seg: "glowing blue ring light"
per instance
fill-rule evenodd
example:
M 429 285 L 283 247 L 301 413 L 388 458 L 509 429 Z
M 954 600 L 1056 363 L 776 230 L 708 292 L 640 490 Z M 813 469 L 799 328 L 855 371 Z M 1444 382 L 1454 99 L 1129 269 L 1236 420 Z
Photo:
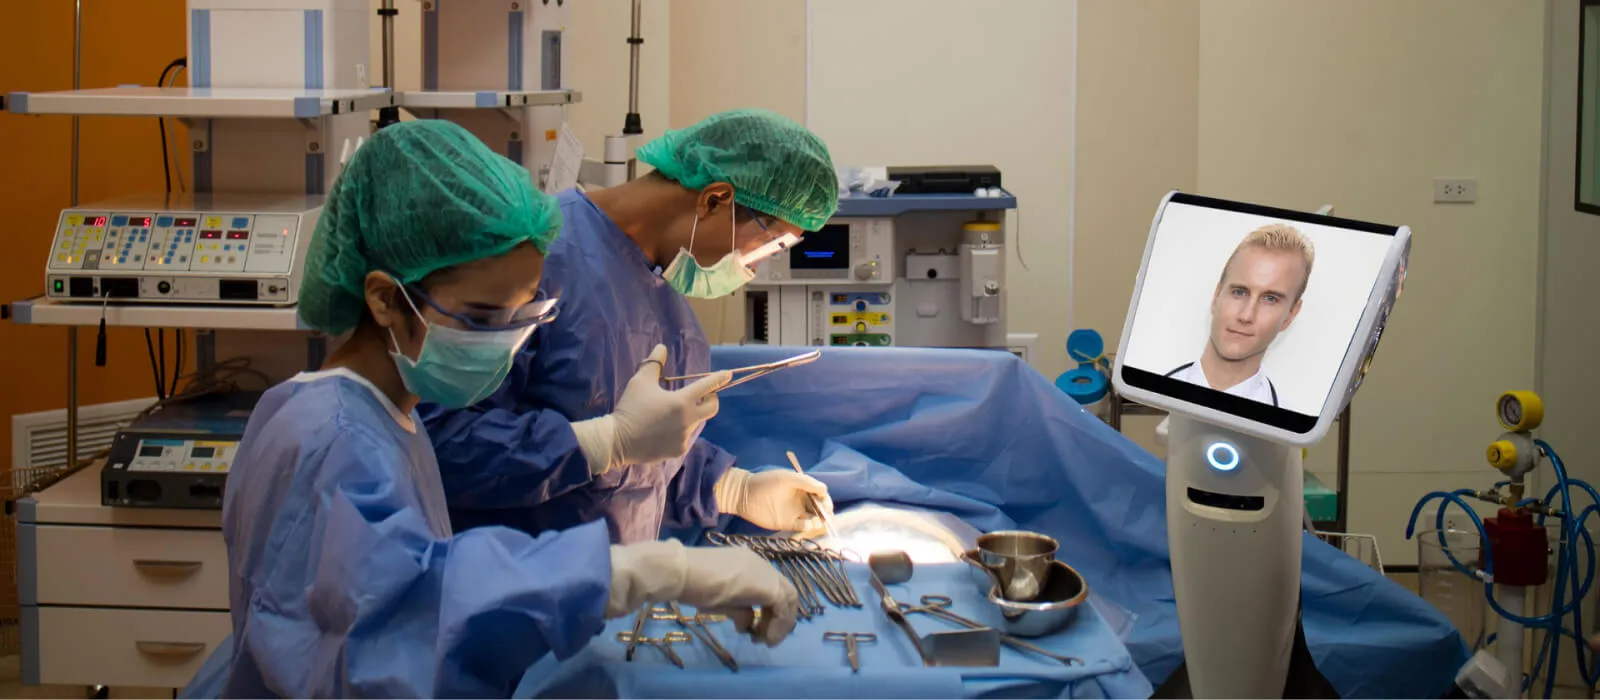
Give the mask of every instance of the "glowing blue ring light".
M 1236 448 L 1226 442 L 1217 442 L 1210 445 L 1206 451 L 1207 460 L 1212 467 L 1220 471 L 1227 472 L 1234 470 L 1239 465 L 1240 457 Z

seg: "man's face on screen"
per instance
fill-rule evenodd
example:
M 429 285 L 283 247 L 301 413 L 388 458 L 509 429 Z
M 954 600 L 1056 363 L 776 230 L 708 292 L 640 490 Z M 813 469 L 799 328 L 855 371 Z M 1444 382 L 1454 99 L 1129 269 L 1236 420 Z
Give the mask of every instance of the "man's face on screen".
M 1279 333 L 1289 328 L 1300 308 L 1299 294 L 1307 274 L 1303 258 L 1296 252 L 1271 250 L 1258 246 L 1248 246 L 1239 250 L 1224 274 L 1215 294 L 1212 309 L 1211 343 L 1218 356 L 1230 362 L 1239 362 L 1264 353 Z

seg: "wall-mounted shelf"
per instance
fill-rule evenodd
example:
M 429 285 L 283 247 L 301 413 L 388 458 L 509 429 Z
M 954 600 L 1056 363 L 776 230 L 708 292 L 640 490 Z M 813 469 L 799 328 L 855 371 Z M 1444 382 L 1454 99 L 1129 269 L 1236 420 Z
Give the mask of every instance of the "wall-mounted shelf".
M 397 106 L 397 95 L 384 88 L 357 90 L 311 90 L 119 87 L 114 88 L 31 93 L 12 92 L 6 101 L 9 111 L 16 114 L 104 116 L 160 116 L 178 118 L 287 118 L 306 119 Z
M 890 217 L 918 211 L 996 211 L 1016 209 L 1018 205 L 1016 197 L 1007 192 L 1002 197 L 980 197 L 968 194 L 919 194 L 893 195 L 886 197 L 874 197 L 863 195 L 842 196 L 839 201 L 839 207 L 835 216 L 846 217 Z
M 67 303 L 38 297 L 11 304 L 12 321 L 19 324 L 61 326 L 98 326 L 103 316 L 108 326 L 159 328 L 190 328 L 194 329 L 307 331 L 312 330 L 299 319 L 296 307 L 243 307 L 237 306 L 149 304 L 129 305 L 86 303 Z
M 581 93 L 573 90 L 552 90 L 548 91 L 410 91 L 399 94 L 398 104 L 405 109 L 499 109 L 538 106 L 559 106 L 580 103 L 582 98 Z

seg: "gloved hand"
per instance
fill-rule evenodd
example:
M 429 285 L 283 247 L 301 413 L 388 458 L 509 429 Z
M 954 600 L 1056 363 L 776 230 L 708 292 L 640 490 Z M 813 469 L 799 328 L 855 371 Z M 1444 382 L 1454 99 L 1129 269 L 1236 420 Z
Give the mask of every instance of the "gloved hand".
M 810 476 L 795 471 L 775 469 L 754 473 L 731 466 L 714 487 L 715 499 L 720 512 L 736 515 L 760 527 L 775 531 L 800 531 L 822 527 L 822 520 L 817 516 L 833 517 L 833 504 L 826 485 Z M 823 511 L 820 515 L 814 511 L 811 498 L 814 494 Z
M 667 358 L 667 348 L 658 344 L 623 390 L 612 413 L 595 419 L 573 422 L 572 427 L 593 474 L 598 475 L 622 465 L 646 463 L 683 456 L 692 446 L 692 437 L 701 424 L 717 414 L 719 403 L 715 391 L 731 381 L 732 373 L 725 371 L 712 374 L 675 391 L 661 387 L 662 368 Z
M 776 647 L 792 632 L 797 622 L 799 599 L 796 589 L 775 567 L 760 556 L 743 547 L 685 547 L 675 539 L 611 547 L 612 582 L 605 617 L 611 619 L 633 614 L 645 603 L 679 602 L 693 606 L 699 612 L 727 615 L 741 633 L 749 633 L 755 641 Z M 760 606 L 760 622 L 755 622 L 754 610 Z

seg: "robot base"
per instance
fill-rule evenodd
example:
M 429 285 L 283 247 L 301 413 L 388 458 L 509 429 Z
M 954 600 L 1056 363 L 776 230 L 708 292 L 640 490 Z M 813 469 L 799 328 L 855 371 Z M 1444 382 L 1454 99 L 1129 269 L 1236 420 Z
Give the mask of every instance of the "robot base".
M 1274 697 L 1299 700 L 1327 700 L 1340 698 L 1338 693 L 1316 667 L 1306 643 L 1301 623 L 1297 620 L 1293 647 L 1290 657 L 1289 666 L 1282 693 Z M 1151 697 L 1155 699 L 1190 699 L 1195 697 L 1189 683 L 1187 664 L 1182 662 L 1163 684 L 1159 686 Z

